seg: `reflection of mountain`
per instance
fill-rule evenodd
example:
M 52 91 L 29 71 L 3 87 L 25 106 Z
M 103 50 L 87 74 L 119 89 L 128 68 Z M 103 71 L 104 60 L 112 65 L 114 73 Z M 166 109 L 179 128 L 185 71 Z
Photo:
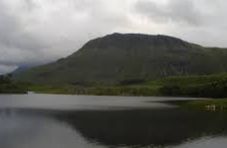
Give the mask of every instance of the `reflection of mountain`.
M 36 112 L 35 110 L 29 111 L 31 110 L 7 109 L 0 109 L 0 148 L 94 148 L 93 144 L 89 143 L 77 132 L 76 132 L 70 127 L 66 124 L 63 124 L 57 120 L 56 120 L 49 116 L 45 113 L 41 111 Z
M 202 112 L 190 111 L 175 109 L 170 110 L 145 110 L 123 111 L 83 111 L 72 113 L 67 114 L 67 116 L 63 115 L 56 118 L 60 120 L 69 124 L 82 134 L 86 138 L 90 141 L 95 141 L 108 146 L 117 146 L 121 145 L 130 146 L 137 146 L 135 145 L 145 146 L 156 145 L 154 146 L 163 145 L 172 145 L 179 144 L 189 139 L 200 138 L 198 137 L 223 134 L 227 134 L 227 116 L 223 113 Z
M 22 148 L 21 141 L 24 140 L 27 148 L 28 143 L 30 148 L 38 145 L 43 148 L 56 148 L 59 144 L 67 147 L 96 147 L 96 142 L 101 143 L 97 146 L 109 147 L 128 146 L 128 147 L 151 146 L 163 146 L 178 145 L 190 139 L 197 139 L 206 136 L 210 136 L 227 135 L 227 118 L 226 113 L 219 112 L 207 112 L 191 111 L 176 109 L 135 110 L 115 111 L 83 111 L 69 112 L 57 111 L 37 110 L 33 109 L 29 110 L 25 109 L 8 109 L 4 110 L 0 110 L 1 127 L 0 130 L 0 147 Z M 54 139 L 54 144 L 49 142 Z M 29 136 L 29 141 L 27 140 Z

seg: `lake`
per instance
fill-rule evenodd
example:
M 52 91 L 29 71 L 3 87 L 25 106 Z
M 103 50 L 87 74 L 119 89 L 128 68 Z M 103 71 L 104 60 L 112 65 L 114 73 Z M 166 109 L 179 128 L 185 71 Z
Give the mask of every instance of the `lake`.
M 143 97 L 121 97 L 99 96 L 54 95 L 34 94 L 27 95 L 0 95 L 0 147 L 3 148 L 154 148 L 158 147 L 177 148 L 227 148 L 227 114 L 224 112 L 210 112 L 190 110 L 184 109 L 165 103 L 165 101 L 185 100 L 193 100 L 197 98 Z

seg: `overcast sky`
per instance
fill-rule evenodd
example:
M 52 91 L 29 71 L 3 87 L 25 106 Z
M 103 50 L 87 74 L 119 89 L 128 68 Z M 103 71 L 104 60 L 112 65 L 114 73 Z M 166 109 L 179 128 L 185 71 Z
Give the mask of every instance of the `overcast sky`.
M 212 46 L 227 47 L 227 0 L 0 0 L 0 73 L 9 72 L 21 65 L 25 65 L 46 63 L 71 54 L 77 50 L 86 42 L 90 39 L 115 32 L 130 33 L 163 34 L 175 36 L 191 42 L 197 43 L 206 46 Z

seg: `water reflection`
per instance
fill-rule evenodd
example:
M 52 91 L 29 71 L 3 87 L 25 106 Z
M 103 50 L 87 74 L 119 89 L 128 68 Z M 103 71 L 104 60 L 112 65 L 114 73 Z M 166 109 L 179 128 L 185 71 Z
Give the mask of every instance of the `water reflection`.
M 108 146 L 123 146 L 121 145 L 130 146 L 162 146 L 177 145 L 182 143 L 186 141 L 198 138 L 205 136 L 227 135 L 227 116 L 223 113 L 219 113 L 203 112 L 174 109 L 169 110 L 165 109 L 159 110 L 155 110 L 142 110 L 120 111 L 91 111 L 77 112 L 72 114 L 68 114 L 68 116 L 63 116 L 58 119 L 68 123 L 77 130 L 85 137 L 90 141 L 95 141 Z
M 198 139 L 194 141 L 191 141 L 181 145 L 180 145 L 175 148 L 226 148 L 227 144 L 227 137 L 205 137 Z
M 97 110 L 77 111 L 72 112 L 68 111 L 57 111 L 25 110 L 8 109 L 0 111 L 0 147 L 7 148 L 41 148 L 71 148 L 116 147 L 143 147 L 168 146 L 179 147 L 181 148 L 194 146 L 201 147 L 204 142 L 204 137 L 221 137 L 215 139 L 209 140 L 213 145 L 217 145 L 222 137 L 222 145 L 216 147 L 221 147 L 226 144 L 223 139 L 227 139 L 223 136 L 227 135 L 227 118 L 226 113 L 221 112 L 217 113 L 213 112 L 204 112 L 175 109 L 130 110 L 98 111 Z M 194 142 L 195 139 L 198 142 Z M 199 146 L 198 143 L 202 143 Z
M 85 148 L 102 147 L 97 145 L 88 143 L 80 134 L 73 129 L 67 124 L 60 122 L 49 116 L 37 114 L 32 111 L 32 113 L 22 111 L 8 110 L 6 111 L 4 110 L 0 112 L 0 147 L 3 148 L 76 148 Z

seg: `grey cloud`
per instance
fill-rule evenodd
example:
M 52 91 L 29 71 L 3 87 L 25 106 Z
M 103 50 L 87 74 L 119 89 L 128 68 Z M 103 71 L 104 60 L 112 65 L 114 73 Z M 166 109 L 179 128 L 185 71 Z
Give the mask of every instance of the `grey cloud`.
M 24 4 L 24 9 L 28 9 L 26 10 L 31 11 L 34 9 L 38 7 L 38 6 L 35 2 L 34 0 L 22 0 Z
M 110 3 L 116 3 L 113 1 L 109 3 L 103 0 L 68 0 L 64 1 L 60 0 L 42 0 L 38 1 L 32 0 L 2 0 L 0 3 L 0 62 L 1 65 L 30 65 L 46 63 L 68 55 L 74 52 L 82 46 L 87 41 L 92 38 L 98 37 L 114 31 L 120 26 L 125 26 L 128 20 L 121 12 L 115 11 L 116 7 L 109 6 Z
M 141 14 L 146 16 L 149 18 L 153 21 L 157 21 L 159 23 L 165 23 L 169 21 L 171 21 L 174 23 L 185 23 L 191 25 L 200 25 L 203 23 L 202 20 L 202 13 L 200 10 L 196 9 L 195 4 L 193 0 L 171 0 L 169 1 L 165 4 L 160 4 L 156 3 L 153 1 L 145 0 L 141 0 L 143 1 L 138 1 L 136 5 L 135 6 L 136 10 Z
M 6 73 L 8 73 L 16 69 L 18 67 L 14 65 L 0 65 L 0 75 Z
M 36 39 L 34 35 L 33 37 L 32 34 L 27 33 L 24 27 L 21 23 L 16 16 L 14 16 L 7 10 L 4 2 L 0 2 L 0 23 L 1 21 L 0 30 L 0 64 L 7 63 L 21 64 L 27 62 L 33 62 L 34 59 L 30 59 L 33 61 L 28 61 L 29 58 L 31 54 L 35 54 L 37 55 L 41 54 L 39 50 L 40 49 L 48 47 L 43 43 L 38 40 L 40 39 Z M 43 60 L 41 56 L 40 58 L 41 62 Z
M 37 0 L 0 0 L 0 64 L 3 68 L 0 67 L 0 72 L 7 71 L 17 66 L 24 65 L 28 65 L 41 64 L 56 60 L 59 58 L 67 56 L 79 49 L 87 40 L 115 32 L 132 32 L 152 34 L 157 33 L 171 35 L 193 42 L 208 46 L 227 46 L 227 41 L 225 37 L 227 33 L 226 29 L 227 23 L 225 20 L 227 12 L 227 2 L 224 0 L 162 0 L 159 1 L 155 0 Z M 159 3 L 164 1 L 167 3 Z

